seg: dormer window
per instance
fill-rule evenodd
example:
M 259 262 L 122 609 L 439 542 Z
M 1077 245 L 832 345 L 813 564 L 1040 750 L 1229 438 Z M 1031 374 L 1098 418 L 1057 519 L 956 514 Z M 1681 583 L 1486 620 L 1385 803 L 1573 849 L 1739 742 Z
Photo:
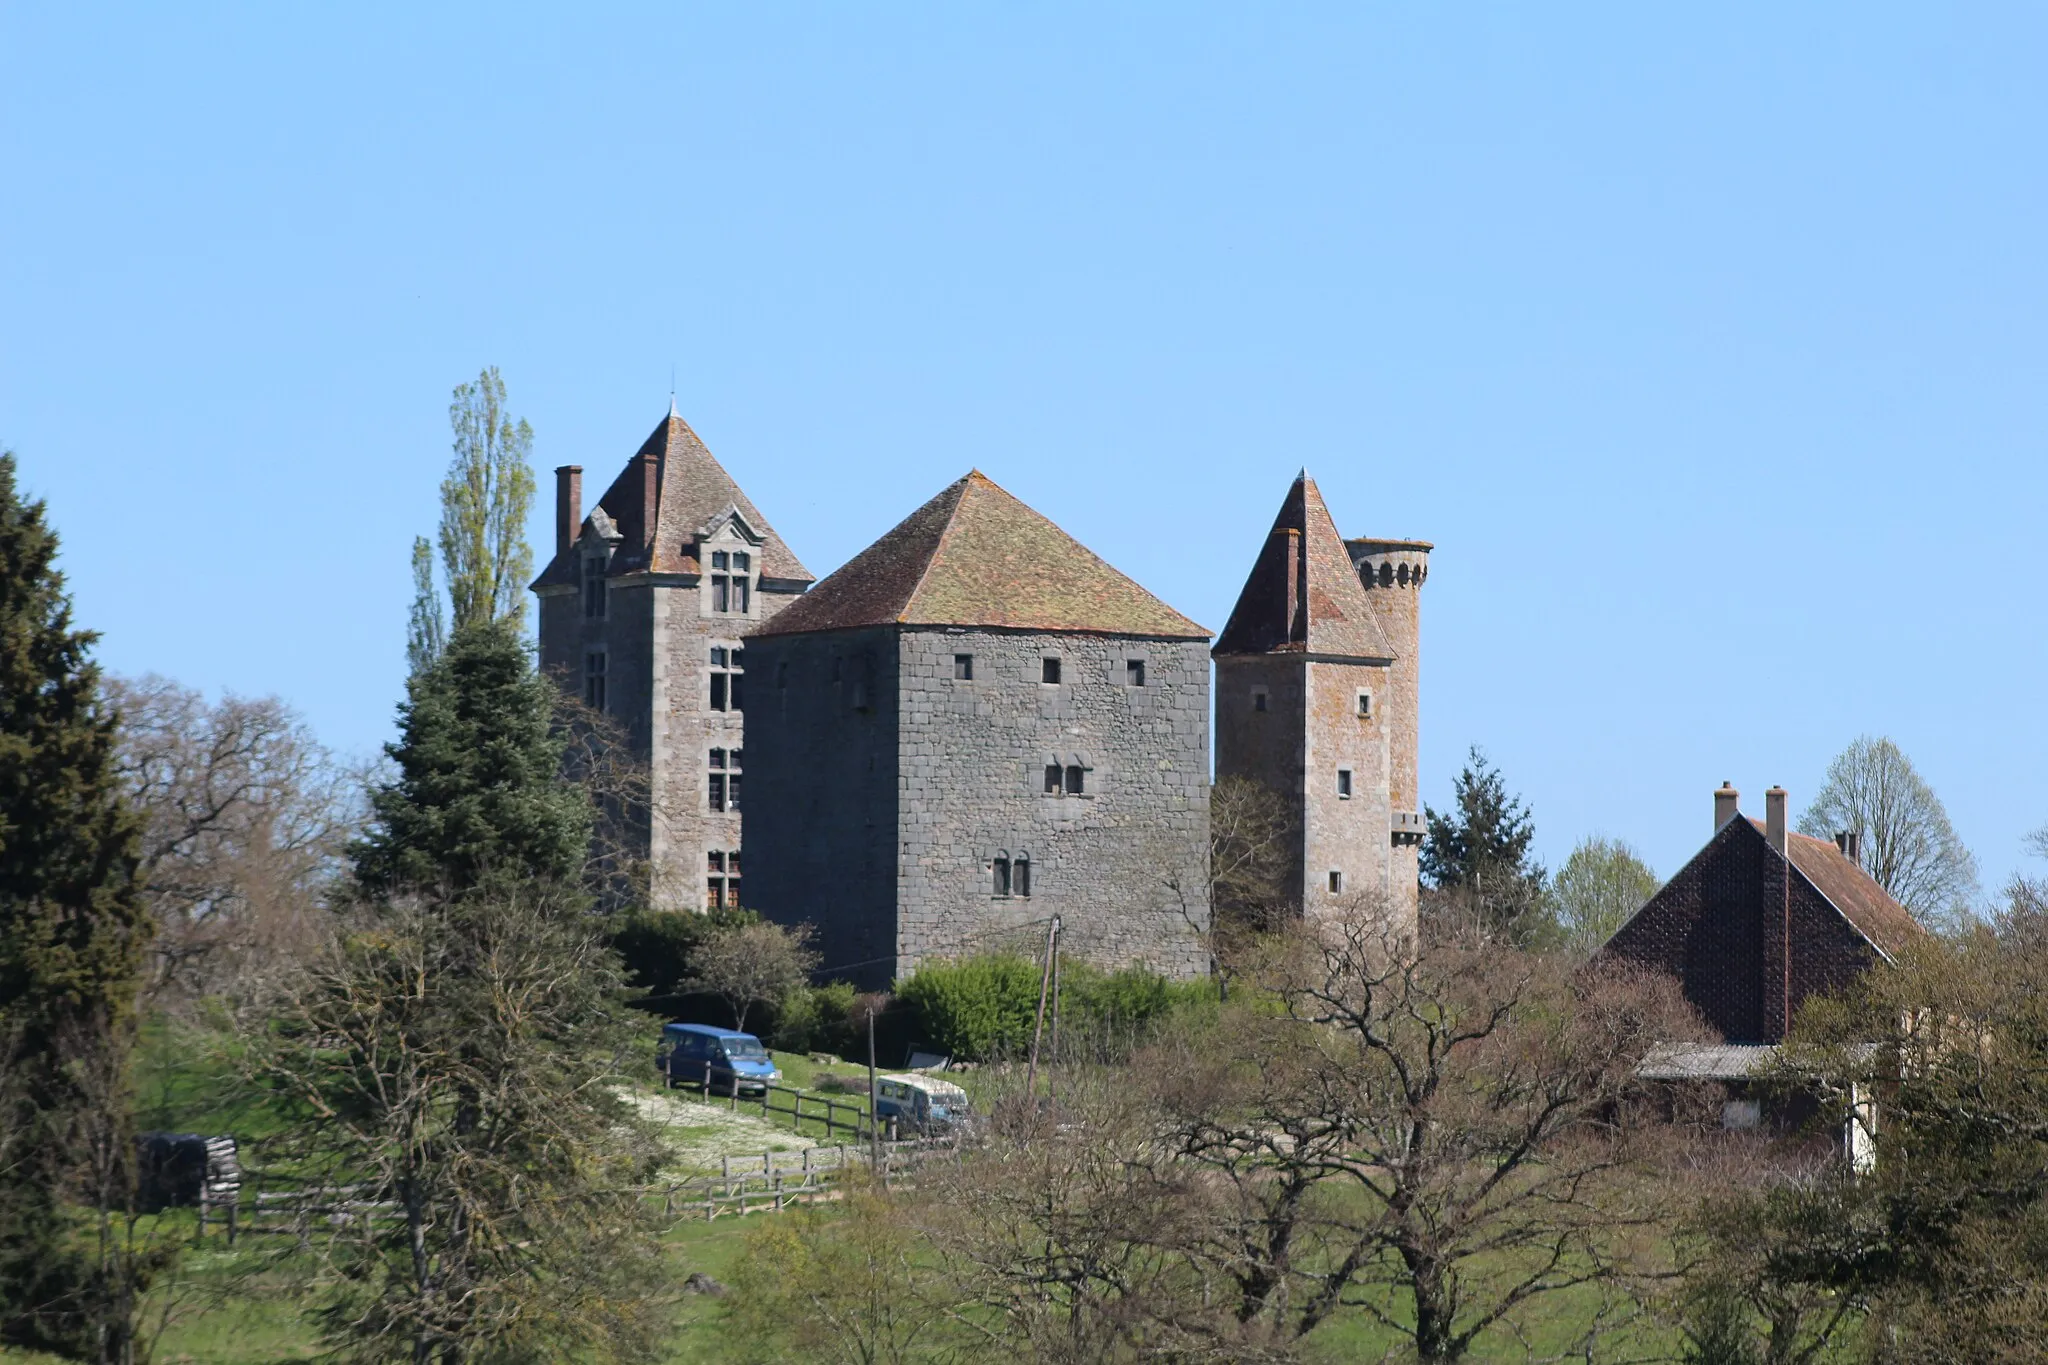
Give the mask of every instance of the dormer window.
M 751 556 L 749 552 L 735 551 L 714 551 L 711 555 L 711 582 L 712 612 L 720 614 L 749 614 L 751 595 Z

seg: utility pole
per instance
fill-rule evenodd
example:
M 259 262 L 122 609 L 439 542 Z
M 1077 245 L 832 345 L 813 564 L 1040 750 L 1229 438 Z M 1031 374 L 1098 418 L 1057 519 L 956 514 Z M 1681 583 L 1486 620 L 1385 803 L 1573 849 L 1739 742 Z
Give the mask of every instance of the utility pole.
M 1057 1069 L 1059 1052 L 1060 992 L 1060 952 L 1056 934 L 1052 944 L 1051 995 L 1051 1019 L 1048 1064 L 1048 1093 L 1050 1098 L 1056 1095 Z
M 867 1024 L 869 1095 L 870 1104 L 871 1158 L 877 1178 L 886 1176 L 882 1163 L 881 1135 L 876 1072 L 875 1026 L 875 1010 L 871 1001 L 868 1011 Z
M 1061 919 L 1054 914 L 1049 925 L 1046 953 L 1041 980 L 1041 990 L 1037 1007 L 1033 1038 L 1027 1071 L 1027 1097 L 1035 1100 L 1035 1080 L 1041 1039 L 1045 1022 L 1047 1001 Z

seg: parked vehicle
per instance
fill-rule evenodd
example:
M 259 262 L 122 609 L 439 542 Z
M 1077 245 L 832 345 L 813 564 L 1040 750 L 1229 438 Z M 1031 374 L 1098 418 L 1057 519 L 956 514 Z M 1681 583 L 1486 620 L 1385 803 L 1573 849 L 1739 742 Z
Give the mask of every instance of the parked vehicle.
M 671 1023 L 665 1026 L 656 1053 L 657 1070 L 664 1075 L 670 1088 L 686 1084 L 738 1093 L 765 1094 L 768 1085 L 782 1076 L 758 1038 L 747 1033 L 704 1025 Z
M 926 1075 L 898 1074 L 877 1079 L 876 1112 L 880 1121 L 896 1120 L 898 1131 L 929 1135 L 960 1128 L 971 1122 L 973 1116 L 967 1093 L 955 1084 Z

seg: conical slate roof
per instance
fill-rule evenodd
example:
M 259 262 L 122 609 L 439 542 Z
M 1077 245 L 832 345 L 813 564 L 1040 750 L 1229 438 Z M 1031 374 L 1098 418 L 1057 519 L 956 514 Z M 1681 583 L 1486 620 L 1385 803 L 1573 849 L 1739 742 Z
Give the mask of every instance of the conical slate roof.
M 752 634 L 764 636 L 887 625 L 987 627 L 1207 640 L 1210 632 L 1169 607 L 976 470 L 951 485 Z
M 612 574 L 650 569 L 665 573 L 699 573 L 696 551 L 698 535 L 724 514 L 734 511 L 761 540 L 758 567 L 763 578 L 806 583 L 813 578 L 690 427 L 672 408 L 626 465 L 583 522 L 586 530 L 600 512 L 613 523 L 622 540 L 611 562 Z M 573 554 L 558 554 L 533 585 L 572 584 L 578 580 Z
M 1304 471 L 1291 487 L 1228 622 L 1212 651 L 1215 655 L 1285 653 L 1392 661 L 1394 652 L 1377 621 L 1351 559 L 1316 486 Z

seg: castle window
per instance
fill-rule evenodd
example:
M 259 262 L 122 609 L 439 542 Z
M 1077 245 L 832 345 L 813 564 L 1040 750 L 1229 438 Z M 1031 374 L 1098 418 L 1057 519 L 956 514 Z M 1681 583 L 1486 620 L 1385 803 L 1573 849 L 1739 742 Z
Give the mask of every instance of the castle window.
M 603 650 L 586 652 L 584 671 L 584 698 L 586 705 L 600 712 L 606 710 L 607 698 L 606 678 L 607 674 L 607 655 Z
M 1357 715 L 1361 718 L 1369 718 L 1371 714 L 1371 696 L 1369 692 L 1362 691 L 1357 694 Z
M 1140 659 L 1131 659 L 1126 662 L 1127 684 L 1132 687 L 1145 687 L 1145 661 Z
M 582 559 L 583 613 L 586 618 L 603 618 L 606 613 L 606 601 L 607 585 L 605 577 L 605 558 L 593 556 Z
M 741 904 L 740 850 L 732 850 L 728 855 L 728 876 L 726 890 L 726 903 L 729 908 L 739 908 Z
M 1012 864 L 1007 856 L 998 853 L 992 864 L 993 880 L 992 895 L 999 897 L 1007 897 L 1012 894 L 1011 889 Z
M 1045 766 L 1043 791 L 1047 794 L 1059 794 L 1062 787 L 1062 770 L 1060 764 L 1054 763 Z
M 1338 769 L 1337 774 L 1337 793 L 1340 799 L 1350 799 L 1352 795 L 1352 769 Z
M 1268 689 L 1262 686 L 1253 687 L 1251 694 L 1252 708 L 1254 712 L 1265 713 L 1268 709 L 1268 702 L 1269 698 Z
M 707 855 L 707 875 L 705 904 L 706 910 L 717 910 L 723 906 L 725 879 L 725 854 L 721 851 L 710 851 Z
M 1057 658 L 1043 658 L 1041 680 L 1045 684 L 1059 684 L 1061 680 L 1061 660 Z
M 712 595 L 712 610 L 717 613 L 727 613 L 730 608 L 730 555 L 723 551 L 715 551 L 711 557 L 714 572 L 711 579 Z
M 954 670 L 953 675 L 956 680 L 973 680 L 973 672 L 974 656 L 970 654 L 955 654 L 953 658 Z
M 742 751 L 714 748 L 708 751 L 707 760 L 708 773 L 707 794 L 708 808 L 713 811 L 738 811 L 739 806 Z
M 715 711 L 739 711 L 743 710 L 742 683 L 743 649 L 714 646 L 709 648 L 709 707 Z
M 750 554 L 736 551 L 732 556 L 733 577 L 732 581 L 733 609 L 735 613 L 743 615 L 748 614 L 750 606 L 751 570 Z
M 1064 771 L 1064 790 L 1067 795 L 1084 795 L 1085 769 L 1078 765 L 1068 765 Z
M 1331 870 L 1328 874 L 1328 886 L 1330 894 L 1341 894 L 1343 890 L 1343 873 L 1338 870 Z
M 1031 893 L 1031 865 L 1028 854 L 1019 853 L 1012 862 L 1012 886 L 1013 894 L 1020 897 L 1029 897 Z
M 751 569 L 751 555 L 744 552 L 713 551 L 711 555 L 711 581 L 712 612 L 720 614 L 748 614 L 750 605 Z

